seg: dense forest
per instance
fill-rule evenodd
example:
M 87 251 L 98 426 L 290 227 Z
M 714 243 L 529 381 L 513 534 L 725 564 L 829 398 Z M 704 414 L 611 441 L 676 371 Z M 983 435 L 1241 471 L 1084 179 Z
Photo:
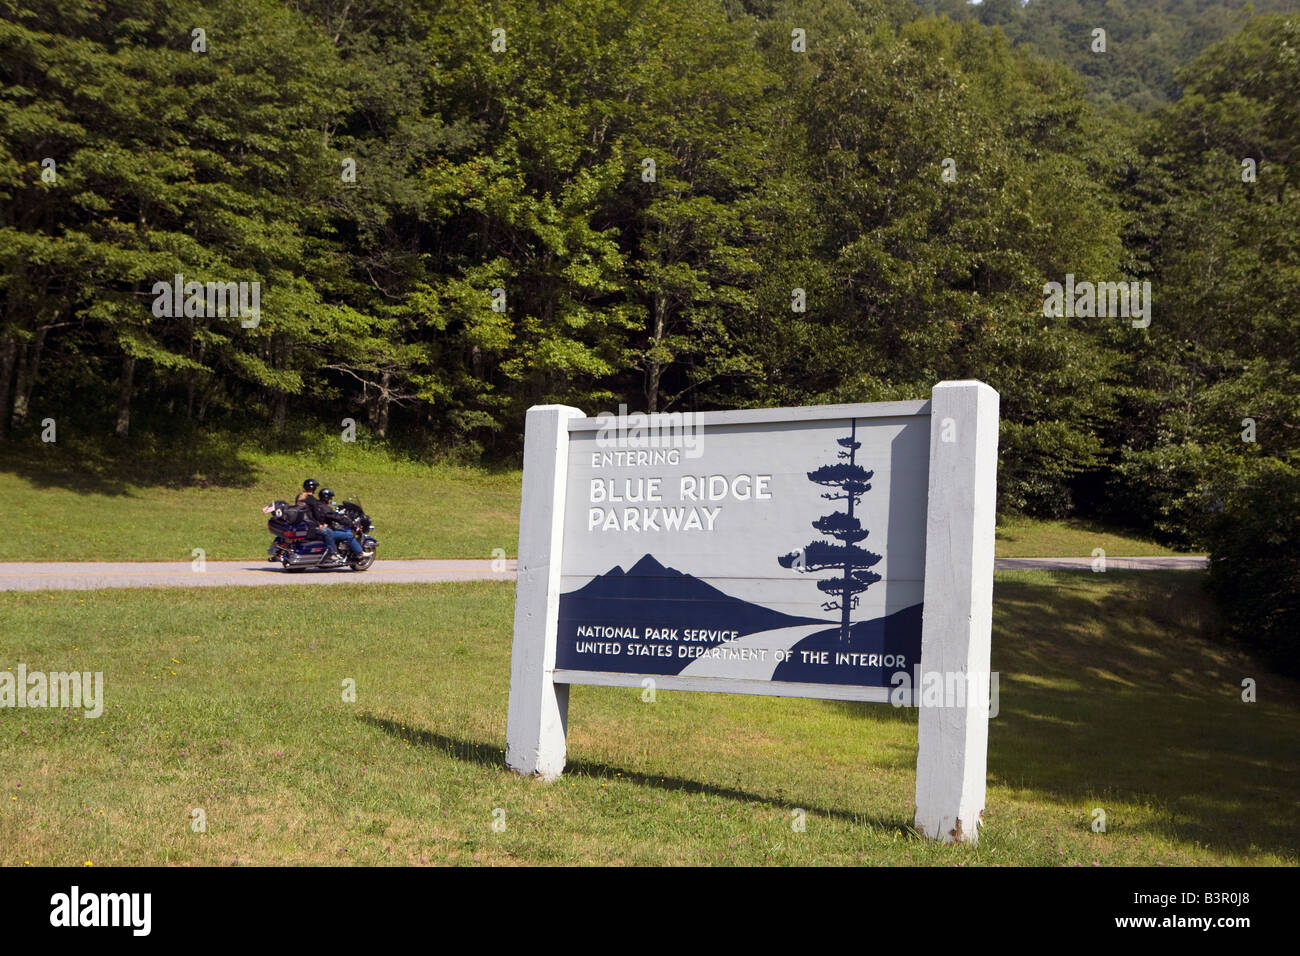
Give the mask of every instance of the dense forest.
M 1284 583 L 1252 628 L 1296 620 L 1300 507 L 1300 15 L 1270 14 L 1288 3 L 1161 2 L 829 0 L 495 0 L 116 0 L 0 1 L 0 443 L 38 443 L 43 420 L 129 442 L 135 432 L 258 426 L 272 432 L 354 416 L 369 437 L 494 458 L 518 454 L 525 408 L 558 401 L 596 412 L 624 402 L 653 412 L 924 397 L 938 379 L 979 377 L 1002 393 L 1000 509 L 1050 515 L 1078 513 L 1146 528 L 1184 545 L 1271 555 L 1265 578 Z M 1101 310 L 1044 308 L 1049 283 L 1150 283 L 1148 324 Z M 204 307 L 184 290 L 186 283 L 258 283 L 258 313 Z M 1108 31 L 1105 52 L 1093 50 L 1095 28 Z M 1240 574 L 1220 586 L 1256 588 Z

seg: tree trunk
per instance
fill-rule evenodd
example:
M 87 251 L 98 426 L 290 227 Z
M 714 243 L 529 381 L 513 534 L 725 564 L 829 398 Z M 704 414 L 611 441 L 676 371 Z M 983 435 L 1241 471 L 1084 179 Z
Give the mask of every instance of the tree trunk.
M 114 434 L 116 438 L 125 439 L 129 436 L 131 402 L 133 387 L 133 378 L 136 358 L 128 353 L 123 359 L 117 406 L 117 414 Z
M 392 374 L 386 371 L 382 373 L 379 394 L 376 401 L 377 409 L 376 420 L 373 427 L 376 435 L 381 440 L 386 439 L 390 409 L 390 388 L 392 380 Z
M 366 415 L 367 426 L 373 430 L 377 428 L 379 416 L 379 409 L 378 398 L 372 398 L 370 394 L 370 383 L 364 380 L 362 384 L 363 391 L 362 402 Z
M 11 423 L 15 429 L 25 425 L 28 415 L 30 398 L 38 372 L 47 329 L 43 327 L 37 330 L 31 343 L 23 345 L 17 364 L 17 379 L 15 385 Z
M 647 412 L 654 414 L 657 410 L 659 389 L 663 366 L 657 355 L 658 349 L 664 337 L 666 324 L 666 300 L 662 294 L 655 295 L 653 311 L 652 352 L 647 371 Z
M 17 354 L 17 342 L 12 336 L 6 336 L 0 343 L 0 435 L 3 435 L 8 423 L 9 401 L 13 375 Z
M 24 423 L 26 416 L 26 409 L 21 397 L 25 389 L 25 370 L 27 366 L 29 347 L 28 343 L 23 343 L 17 347 L 14 377 L 14 394 L 10 419 L 10 428 L 17 429 Z
M 187 400 L 186 405 L 186 422 L 193 422 L 196 387 L 196 375 L 192 370 L 186 377 Z M 195 323 L 192 318 L 188 324 L 188 355 L 192 360 L 194 356 L 194 333 Z
M 272 412 L 272 431 L 279 434 L 284 428 L 287 412 L 287 393 L 276 388 L 270 395 L 270 404 Z M 278 334 L 273 336 L 269 344 L 268 359 L 270 365 L 276 370 L 285 368 L 288 348 L 284 336 Z
M 274 432 L 280 432 L 284 429 L 287 412 L 287 394 L 283 392 L 277 391 L 274 396 L 273 403 L 273 419 L 272 428 Z
M 217 391 L 217 377 L 214 375 L 209 377 L 200 395 L 196 420 L 199 425 L 205 424 L 210 403 Z

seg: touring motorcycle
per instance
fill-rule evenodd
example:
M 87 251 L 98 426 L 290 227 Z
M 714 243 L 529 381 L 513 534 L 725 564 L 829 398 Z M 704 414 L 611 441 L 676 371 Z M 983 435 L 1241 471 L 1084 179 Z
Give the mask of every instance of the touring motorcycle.
M 277 500 L 261 510 L 269 515 L 268 530 L 276 536 L 268 552 L 268 561 L 279 561 L 286 571 L 297 571 L 309 568 L 363 571 L 371 567 L 376 557 L 377 541 L 372 535 L 374 524 L 359 503 L 351 500 L 339 503 L 336 509 L 351 521 L 355 535 L 362 548 L 360 555 L 353 556 L 346 542 L 336 542 L 333 549 L 327 549 L 325 541 L 317 535 L 304 507 Z

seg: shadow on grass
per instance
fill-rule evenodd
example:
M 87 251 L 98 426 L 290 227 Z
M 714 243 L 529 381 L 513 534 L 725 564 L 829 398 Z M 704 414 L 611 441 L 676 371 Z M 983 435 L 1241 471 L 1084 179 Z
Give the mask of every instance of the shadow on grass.
M 896 706 L 886 703 L 862 701 L 825 700 L 819 702 L 824 709 L 845 714 L 849 716 L 872 720 L 878 722 L 899 723 L 917 725 L 919 712 L 916 708 Z
M 682 792 L 721 797 L 739 802 L 783 806 L 788 802 L 741 790 L 678 777 L 650 774 L 598 762 L 578 760 L 566 763 L 565 772 L 595 778 L 617 778 L 643 786 L 671 792 Z M 449 754 L 456 759 L 490 768 L 505 768 L 500 746 L 464 740 L 368 714 L 360 714 L 358 719 L 398 739 Z M 855 824 L 890 830 L 906 837 L 917 838 L 908 819 L 897 817 L 884 817 L 807 805 L 802 808 L 811 813 Z
M 101 427 L 88 427 L 85 423 L 59 422 L 58 442 L 42 442 L 39 430 L 0 436 L 0 473 L 14 474 L 43 489 L 52 488 L 114 496 L 130 495 L 133 488 L 159 487 L 176 489 L 213 487 L 243 489 L 258 482 L 259 460 L 270 454 L 329 461 L 338 449 L 337 436 L 316 422 L 291 422 L 277 433 L 248 427 L 233 430 L 156 420 L 133 422 L 131 437 L 125 440 L 113 438 Z M 477 461 L 473 456 L 455 455 L 446 447 L 361 439 L 354 448 L 375 450 L 382 462 L 422 466 L 474 464 L 477 473 L 464 476 L 464 481 L 477 482 L 481 473 L 490 476 L 513 474 L 521 466 L 516 456 Z
M 228 487 L 233 489 L 246 488 L 256 483 L 258 468 L 233 437 L 214 432 L 161 439 L 148 434 L 124 441 L 77 436 L 61 437 L 57 443 L 23 442 L 12 438 L 0 443 L 4 472 L 17 475 L 40 489 L 57 488 L 76 492 L 114 496 L 130 495 L 133 486 L 158 486 L 172 488 Z
M 1294 759 L 1294 742 L 1300 734 L 1300 688 L 1293 681 L 1270 675 L 1240 651 L 1215 639 L 1215 614 L 1200 585 L 1204 575 L 1187 572 L 1109 572 L 1102 576 L 1061 571 L 1048 581 L 999 579 L 995 586 L 993 669 L 1000 674 L 1000 714 L 990 723 L 989 778 L 1000 784 L 1048 793 L 1088 810 L 1114 799 L 1149 805 L 1162 812 L 1149 827 L 1182 842 L 1242 852 L 1256 848 L 1294 855 L 1300 845 L 1300 822 L 1293 811 L 1300 782 Z M 1268 703 L 1246 704 L 1241 699 L 1242 677 L 1253 677 L 1269 688 Z

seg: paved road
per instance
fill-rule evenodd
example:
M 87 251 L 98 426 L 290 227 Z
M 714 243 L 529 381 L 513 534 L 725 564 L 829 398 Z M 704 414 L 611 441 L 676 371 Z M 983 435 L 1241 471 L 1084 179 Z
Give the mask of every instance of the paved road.
M 1105 570 L 1202 570 L 1208 567 L 1208 557 L 1201 555 L 1189 555 L 1146 557 L 1127 557 L 1106 555 L 1105 560 Z M 1091 570 L 1095 558 L 1089 557 L 1072 558 L 999 558 L 994 562 L 997 570 Z
M 126 587 L 199 586 L 233 586 L 329 584 L 359 581 L 401 583 L 470 580 L 513 580 L 517 562 L 507 559 L 494 570 L 492 560 L 456 559 L 380 560 L 369 570 L 360 574 L 349 570 L 284 572 L 276 563 L 252 561 L 209 561 L 202 572 L 195 571 L 189 562 L 68 562 L 0 563 L 0 590 L 89 589 Z M 1106 557 L 1106 570 L 1200 570 L 1208 565 L 1204 556 L 1138 557 Z M 1090 570 L 1094 558 L 1004 558 L 996 560 L 998 570 Z

